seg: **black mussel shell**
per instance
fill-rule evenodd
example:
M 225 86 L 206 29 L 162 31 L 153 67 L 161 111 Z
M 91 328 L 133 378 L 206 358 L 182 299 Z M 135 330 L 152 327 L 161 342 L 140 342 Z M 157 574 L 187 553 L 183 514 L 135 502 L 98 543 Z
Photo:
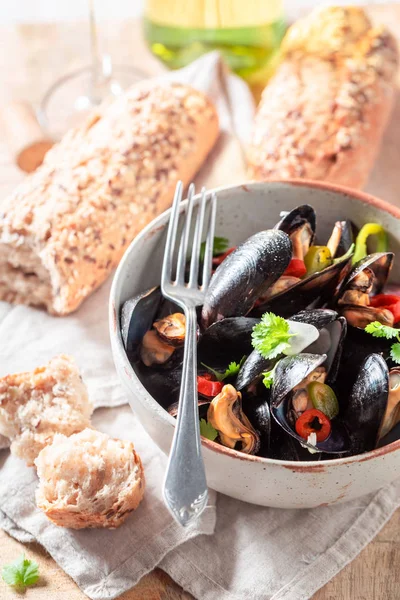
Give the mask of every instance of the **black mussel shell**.
M 142 384 L 146 389 L 157 401 L 163 408 L 167 409 L 172 404 L 178 401 L 182 374 L 182 364 L 176 364 L 173 368 L 165 369 L 167 368 L 146 367 L 138 358 L 135 362 L 131 362 L 132 367 Z
M 293 388 L 309 375 L 314 370 L 325 362 L 327 356 L 303 353 L 292 357 L 286 357 L 279 362 L 276 369 L 271 395 L 271 411 L 274 418 L 287 433 L 304 445 L 312 449 L 315 448 L 309 444 L 294 431 L 288 420 L 288 413 L 290 396 L 289 395 Z M 333 454 L 339 454 L 348 451 L 348 441 L 346 432 L 341 426 L 340 422 L 332 421 L 332 430 L 328 439 L 323 442 L 319 442 L 315 447 L 322 452 Z
M 321 346 L 321 341 L 317 340 L 311 347 L 304 351 L 308 353 L 322 354 L 326 352 L 328 355 L 328 370 L 335 362 L 335 369 L 332 369 L 332 375 L 336 376 L 336 366 L 340 361 L 342 343 L 346 333 L 346 324 L 345 319 L 341 318 L 338 324 L 338 312 L 328 309 L 311 309 L 301 311 L 291 318 L 292 321 L 310 324 L 321 330 L 327 328 L 327 337 L 329 338 L 329 346 Z M 279 357 L 273 360 L 265 359 L 259 354 L 257 350 L 253 350 L 242 366 L 238 374 L 235 386 L 239 391 L 245 388 L 258 379 L 263 372 L 272 369 Z M 330 329 L 334 335 L 330 336 Z M 336 335 L 340 329 L 340 336 Z M 330 342 L 333 337 L 333 343 Z
M 297 313 L 291 317 L 291 321 L 301 322 L 315 326 L 319 330 L 325 327 L 330 323 L 334 321 L 338 318 L 338 313 L 334 310 L 322 308 L 315 309 L 308 309 L 302 310 Z
M 382 338 L 376 338 L 367 333 L 363 330 L 348 325 L 347 330 L 347 334 L 343 344 L 342 354 L 336 378 L 335 386 L 341 409 L 341 413 L 346 408 L 351 391 L 362 365 L 367 357 L 372 354 L 381 354 L 386 361 L 390 362 L 390 349 L 392 341 Z
M 320 332 L 320 336 L 312 345 L 305 349 L 304 353 L 319 354 L 326 354 L 327 358 L 324 365 L 328 373 L 327 382 L 329 384 L 335 382 L 341 361 L 342 353 L 347 331 L 347 323 L 345 318 L 339 316 L 337 312 L 329 309 L 313 309 L 301 311 L 292 317 L 291 320 L 307 323 L 315 326 Z
M 251 309 L 255 302 L 283 273 L 291 260 L 292 252 L 292 245 L 288 236 L 281 231 L 273 230 L 268 230 L 257 233 L 238 246 L 219 266 L 212 277 L 204 302 L 202 312 L 202 328 L 207 328 L 213 323 L 227 317 L 246 315 Z
M 274 360 L 266 359 L 261 356 L 257 350 L 253 350 L 246 359 L 239 372 L 235 383 L 235 387 L 239 392 L 245 388 L 260 377 L 263 372 L 271 369 L 276 361 L 276 359 Z
M 295 230 L 306 222 L 308 222 L 313 233 L 311 244 L 315 235 L 316 225 L 316 215 L 314 209 L 309 205 L 302 205 L 287 213 L 275 226 L 275 228 L 284 232 L 288 235 L 291 235 Z
M 242 396 L 242 409 L 253 427 L 259 435 L 260 441 L 260 448 L 258 453 L 264 456 L 268 455 L 270 445 L 271 425 L 271 416 L 268 399 L 265 395 L 262 397 L 247 394 Z
M 351 221 L 347 220 L 343 221 L 337 221 L 335 225 L 331 235 L 326 245 L 328 246 L 331 252 L 332 257 L 338 258 L 344 255 L 350 248 L 354 242 L 353 225 Z
M 326 268 L 322 271 L 305 278 L 286 290 L 267 299 L 266 302 L 256 307 L 251 314 L 256 317 L 261 316 L 264 312 L 269 311 L 286 318 L 290 318 L 296 313 L 305 309 L 309 306 L 318 298 L 320 306 L 332 297 L 338 284 L 342 271 L 350 261 L 350 257 Z
M 375 449 L 377 442 L 379 429 L 386 409 L 389 392 L 389 372 L 386 362 L 380 354 L 372 354 L 365 359 L 361 367 L 350 395 L 347 409 L 344 415 L 343 420 L 350 437 L 352 454 L 358 454 Z
M 394 254 L 391 252 L 385 252 L 381 253 L 374 253 L 367 256 L 356 263 L 340 284 L 337 291 L 336 296 L 338 298 L 343 295 L 344 292 L 353 279 L 362 271 L 368 267 L 368 268 L 372 270 L 375 276 L 375 280 L 374 285 L 370 293 L 372 295 L 379 294 L 385 285 L 389 276 L 394 258 Z
M 231 317 L 216 322 L 207 329 L 200 338 L 198 346 L 198 361 L 216 369 L 222 368 L 225 369 L 231 361 L 239 362 L 243 356 L 248 356 L 252 351 L 252 342 L 251 335 L 253 327 L 259 322 L 259 319 L 244 317 Z
M 121 332 L 123 343 L 128 354 L 132 353 L 137 347 L 146 332 L 151 328 L 161 304 L 162 296 L 160 288 L 156 287 L 132 298 L 124 302 L 121 311 Z
M 326 354 L 327 358 L 324 364 L 328 374 L 326 383 L 331 384 L 335 382 L 341 362 L 342 353 L 347 331 L 347 320 L 343 317 L 339 317 L 327 324 L 321 329 L 319 338 L 310 346 L 304 352 L 315 354 Z

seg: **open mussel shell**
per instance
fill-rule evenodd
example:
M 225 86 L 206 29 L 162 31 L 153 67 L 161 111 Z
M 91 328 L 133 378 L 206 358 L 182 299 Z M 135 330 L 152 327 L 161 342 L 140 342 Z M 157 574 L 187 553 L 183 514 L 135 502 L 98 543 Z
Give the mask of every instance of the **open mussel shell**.
M 141 341 L 146 332 L 151 328 L 153 323 L 160 308 L 162 297 L 161 291 L 159 287 L 155 287 L 124 302 L 121 311 L 121 332 L 122 338 L 126 351 L 129 353 L 133 352 Z
M 252 311 L 251 315 L 256 317 L 261 316 L 264 312 L 269 311 L 286 318 L 290 317 L 300 310 L 304 310 L 319 298 L 319 305 L 321 305 L 332 296 L 338 284 L 343 268 L 350 262 L 350 256 L 333 264 L 321 271 L 313 274 L 303 279 L 296 283 L 291 287 L 267 299 L 266 302 L 258 306 Z
M 290 321 L 312 325 L 320 331 L 320 336 L 310 347 L 299 347 L 297 353 L 304 352 L 318 354 L 327 354 L 327 370 L 333 374 L 328 381 L 333 381 L 336 375 L 340 360 L 343 343 L 346 333 L 346 322 L 344 318 L 339 318 L 338 312 L 328 309 L 311 309 L 302 311 L 291 317 Z M 235 385 L 236 389 L 241 390 L 245 388 L 261 377 L 262 373 L 273 368 L 274 364 L 280 359 L 278 357 L 272 360 L 263 358 L 257 350 L 253 350 L 242 366 L 238 374 Z
M 372 354 L 365 359 L 361 367 L 350 395 L 347 409 L 343 417 L 343 421 L 348 431 L 350 437 L 352 454 L 359 454 L 374 449 L 377 443 L 380 426 L 386 410 L 389 392 L 389 372 L 385 360 L 378 354 Z
M 330 454 L 340 454 L 349 451 L 349 443 L 346 432 L 339 422 L 332 421 L 332 430 L 330 435 L 324 442 L 320 442 L 313 446 L 304 439 L 299 436 L 290 424 L 288 415 L 289 411 L 290 395 L 295 386 L 302 382 L 309 374 L 324 363 L 327 357 L 326 355 L 317 355 L 304 353 L 299 355 L 282 359 L 277 365 L 271 395 L 271 411 L 272 415 L 279 425 L 292 437 L 302 444 L 313 450 L 317 449 L 318 451 Z
M 359 329 L 348 325 L 347 332 L 342 348 L 342 356 L 337 370 L 335 386 L 338 398 L 340 402 L 341 408 L 345 409 L 353 386 L 363 363 L 368 356 L 372 354 L 381 354 L 385 360 L 390 360 L 390 349 L 392 341 L 385 338 L 377 338 L 366 333 L 363 329 Z
M 332 257 L 338 258 L 345 254 L 350 248 L 354 242 L 353 226 L 350 220 L 346 220 L 344 221 L 337 221 L 334 226 L 332 233 L 326 245 L 329 249 Z
M 202 328 L 207 328 L 213 323 L 227 317 L 240 316 L 246 315 L 253 306 L 256 300 L 265 293 L 268 288 L 279 279 L 287 267 L 292 257 L 292 245 L 288 236 L 280 230 L 266 230 L 255 234 L 237 247 L 217 268 L 212 278 L 206 294 L 202 310 Z
M 253 427 L 259 435 L 260 443 L 259 455 L 268 456 L 270 447 L 271 427 L 271 421 L 272 419 L 269 404 L 269 394 L 263 392 L 263 395 L 245 394 L 242 397 L 242 409 Z
M 374 274 L 374 281 L 372 289 L 370 292 L 371 295 L 375 295 L 381 292 L 387 281 L 390 273 L 394 258 L 394 254 L 391 252 L 383 252 L 381 253 L 374 253 L 367 256 L 356 263 L 348 274 L 341 283 L 337 291 L 336 297 L 340 297 L 351 283 L 364 269 L 368 268 L 372 270 Z
M 239 362 L 244 355 L 248 356 L 252 351 L 252 344 L 251 335 L 253 327 L 259 322 L 259 319 L 244 317 L 231 317 L 216 322 L 207 329 L 200 338 L 198 346 L 198 359 L 200 363 L 204 363 L 215 369 L 222 368 L 226 368 L 231 361 Z
M 311 235 L 309 240 L 311 244 L 315 236 L 316 224 L 316 215 L 314 209 L 309 205 L 301 205 L 284 215 L 282 219 L 275 225 L 275 229 L 281 230 L 290 236 L 294 231 L 301 227 L 306 223 L 309 225 Z
M 260 355 L 260 354 L 257 350 L 253 350 L 249 355 L 240 369 L 235 384 L 235 386 L 238 391 L 242 390 L 258 379 L 262 374 L 262 373 L 271 369 L 277 360 L 266 359 Z

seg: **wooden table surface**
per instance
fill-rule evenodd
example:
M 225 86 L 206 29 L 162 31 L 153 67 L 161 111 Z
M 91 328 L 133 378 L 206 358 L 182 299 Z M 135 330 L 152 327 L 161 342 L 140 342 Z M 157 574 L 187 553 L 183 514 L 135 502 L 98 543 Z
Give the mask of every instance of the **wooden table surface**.
M 88 27 L 86 23 L 20 25 L 0 29 L 0 35 L 2 51 L 0 55 L 0 104 L 13 100 L 26 100 L 37 106 L 49 86 L 62 74 L 88 63 Z M 373 542 L 348 566 L 314 596 L 314 600 L 400 600 L 400 511 L 397 511 Z M 22 545 L 0 530 L 0 566 L 16 558 L 23 551 L 39 562 L 41 575 L 40 584 L 27 591 L 26 598 L 34 600 L 84 600 L 84 596 L 73 582 L 38 544 Z M 103 50 L 111 54 L 116 63 L 136 65 L 150 74 L 161 72 L 163 68 L 148 52 L 142 39 L 140 27 L 136 21 L 112 22 L 100 26 Z M 121 596 L 121 600 L 188 600 L 192 597 L 183 591 L 164 573 L 157 569 L 142 580 L 135 588 Z M 0 137 L 0 197 L 4 197 L 23 176 L 13 164 L 2 137 Z M 400 5 L 383 5 L 371 7 L 370 12 L 375 19 L 386 24 L 400 37 Z M 20 598 L 19 594 L 0 581 L 0 599 L 5 600 Z

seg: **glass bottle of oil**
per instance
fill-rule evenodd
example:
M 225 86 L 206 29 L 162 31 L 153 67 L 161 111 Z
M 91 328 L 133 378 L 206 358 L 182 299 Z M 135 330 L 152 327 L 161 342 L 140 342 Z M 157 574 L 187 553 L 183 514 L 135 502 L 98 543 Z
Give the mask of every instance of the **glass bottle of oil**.
M 146 0 L 144 25 L 146 38 L 153 53 L 171 68 L 179 68 L 188 64 L 205 52 L 216 49 L 220 51 L 231 68 L 251 84 L 265 83 L 273 65 L 285 28 L 283 18 L 282 0 Z

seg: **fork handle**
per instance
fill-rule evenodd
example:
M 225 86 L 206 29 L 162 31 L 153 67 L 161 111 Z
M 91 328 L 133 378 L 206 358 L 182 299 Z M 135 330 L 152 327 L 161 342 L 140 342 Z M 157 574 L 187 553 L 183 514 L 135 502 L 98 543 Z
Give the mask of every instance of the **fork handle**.
M 193 519 L 198 517 L 207 504 L 208 494 L 204 465 L 201 450 L 198 407 L 197 378 L 197 320 L 195 307 L 185 307 L 186 329 L 182 376 L 177 419 L 164 485 L 164 499 L 172 514 L 180 524 L 185 526 Z

